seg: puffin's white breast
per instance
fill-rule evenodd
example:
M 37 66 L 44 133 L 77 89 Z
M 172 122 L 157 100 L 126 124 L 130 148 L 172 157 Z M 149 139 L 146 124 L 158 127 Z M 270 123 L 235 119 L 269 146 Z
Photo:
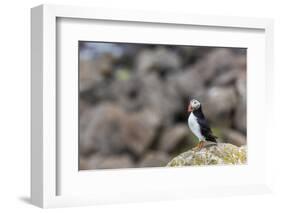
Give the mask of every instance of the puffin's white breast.
M 205 140 L 205 138 L 201 133 L 199 124 L 195 115 L 191 112 L 189 117 L 188 120 L 188 125 L 193 134 L 201 141 L 201 140 Z

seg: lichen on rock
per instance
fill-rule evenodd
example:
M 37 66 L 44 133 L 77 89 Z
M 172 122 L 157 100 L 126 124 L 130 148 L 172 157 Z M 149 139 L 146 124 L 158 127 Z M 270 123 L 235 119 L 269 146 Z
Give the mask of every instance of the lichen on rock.
M 207 146 L 199 150 L 198 148 L 194 148 L 183 153 L 182 153 L 171 160 L 167 165 L 167 167 L 179 167 L 186 166 L 209 165 L 230 165 L 243 164 L 247 163 L 247 147 L 243 146 L 239 147 L 228 143 L 218 143 L 217 145 Z

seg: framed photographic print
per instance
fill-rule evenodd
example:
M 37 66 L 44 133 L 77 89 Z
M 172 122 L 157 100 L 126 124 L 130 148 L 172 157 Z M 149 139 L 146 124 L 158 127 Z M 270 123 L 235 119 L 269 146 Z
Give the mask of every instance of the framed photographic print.
M 262 114 L 273 101 L 271 96 L 273 72 L 272 62 L 273 32 L 273 22 L 269 19 L 205 16 L 182 14 L 165 14 L 142 11 L 126 11 L 64 6 L 42 5 L 31 10 L 32 72 L 32 130 L 31 195 L 32 203 L 41 207 L 48 207 L 86 205 L 103 203 L 136 202 L 147 200 L 162 200 L 204 196 L 217 196 L 261 193 L 270 192 L 271 180 L 270 151 L 270 141 L 274 141 L 272 131 L 268 126 L 272 118 Z M 259 119 L 261 115 L 265 116 L 262 123 Z

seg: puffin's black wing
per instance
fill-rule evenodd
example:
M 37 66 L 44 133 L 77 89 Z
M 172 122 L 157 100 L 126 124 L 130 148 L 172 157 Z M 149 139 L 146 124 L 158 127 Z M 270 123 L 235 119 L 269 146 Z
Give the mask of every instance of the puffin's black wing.
M 217 137 L 213 135 L 212 131 L 206 119 L 204 118 L 197 117 L 197 120 L 199 124 L 202 135 L 204 136 L 207 141 L 217 142 L 216 139 Z

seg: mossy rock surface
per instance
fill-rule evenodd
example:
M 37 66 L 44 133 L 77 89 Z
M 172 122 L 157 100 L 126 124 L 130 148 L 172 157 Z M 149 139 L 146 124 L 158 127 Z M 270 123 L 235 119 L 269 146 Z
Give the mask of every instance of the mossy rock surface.
M 201 148 L 203 149 L 198 149 L 197 147 L 180 154 L 171 160 L 167 165 L 169 167 L 196 166 L 199 165 L 226 165 L 245 164 L 247 161 L 247 147 L 245 146 L 238 147 L 228 143 L 219 143 L 216 145 L 208 146 Z

